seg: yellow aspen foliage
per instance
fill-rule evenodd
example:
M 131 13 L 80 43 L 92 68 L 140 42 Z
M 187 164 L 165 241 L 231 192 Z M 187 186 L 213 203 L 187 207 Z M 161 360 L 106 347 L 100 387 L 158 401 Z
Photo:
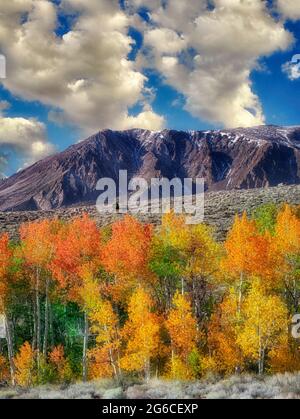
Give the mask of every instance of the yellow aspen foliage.
M 191 304 L 186 295 L 182 295 L 177 291 L 173 300 L 173 308 L 170 312 L 166 323 L 166 327 L 170 336 L 171 340 L 172 349 L 176 355 L 186 362 L 189 355 L 196 346 L 197 332 L 197 324 L 195 319 L 192 314 L 192 309 Z
M 162 291 L 165 291 L 165 300 L 167 300 L 167 309 L 171 304 L 171 299 L 174 294 L 174 284 L 181 285 L 181 289 L 182 293 L 187 292 L 190 294 L 193 308 L 197 320 L 200 324 L 203 312 L 203 307 L 206 302 L 206 297 L 211 294 L 213 286 L 215 282 L 214 277 L 218 274 L 221 252 L 221 246 L 214 240 L 212 228 L 203 224 L 193 225 L 187 225 L 185 217 L 181 215 L 176 215 L 172 212 L 163 217 L 162 222 L 162 226 L 155 244 L 156 251 L 152 265 L 159 276 L 165 280 Z M 170 276 L 174 281 L 165 281 Z
M 193 371 L 190 365 L 185 362 L 182 358 L 176 355 L 173 355 L 170 360 L 167 366 L 167 378 L 171 379 L 182 380 L 191 380 L 195 378 L 194 372 Z
M 228 375 L 233 373 L 237 370 L 242 371 L 244 362 L 242 354 L 237 342 L 237 338 L 240 326 L 241 326 L 241 317 L 238 311 L 238 299 L 234 291 L 232 289 L 220 305 L 219 305 L 214 313 L 208 326 L 208 345 L 210 355 L 202 361 L 202 368 L 204 372 L 214 372 Z
M 295 215 L 290 205 L 286 205 L 282 211 L 278 214 L 277 223 L 275 229 L 275 236 L 277 249 L 282 253 L 287 255 L 292 254 L 298 253 L 300 250 L 300 222 L 299 218 Z
M 125 353 L 121 361 L 121 366 L 124 370 L 129 371 L 144 372 L 146 379 L 149 379 L 151 374 L 151 360 L 157 356 L 160 343 L 160 320 L 158 316 L 153 313 L 153 302 L 149 294 L 139 287 L 131 297 L 128 308 L 128 315 L 129 317 L 122 331 L 122 336 L 126 343 Z
M 282 211 L 278 215 L 274 238 L 272 245 L 274 268 L 278 282 L 284 290 L 288 306 L 293 313 L 297 313 L 299 309 L 300 293 L 300 221 L 290 206 L 286 205 Z
M 91 330 L 96 336 L 97 347 L 89 352 L 90 366 L 90 374 L 95 378 L 109 378 L 113 376 L 117 377 L 120 373 L 119 361 L 119 351 L 121 342 L 118 325 L 118 318 L 114 311 L 111 302 L 99 299 L 98 305 L 90 313 L 89 317 L 92 324 Z
M 219 267 L 221 252 L 221 246 L 214 240 L 212 228 L 203 224 L 197 224 L 199 225 L 190 226 L 190 231 L 188 245 L 186 251 L 186 255 L 188 262 L 186 269 L 186 275 L 190 278 L 197 277 L 208 278 L 212 278 L 212 275 L 216 274 Z
M 238 311 L 240 311 L 243 298 L 246 286 L 253 276 L 258 276 L 264 279 L 265 285 L 267 288 L 273 274 L 273 263 L 271 257 L 271 237 L 267 232 L 264 236 L 260 235 L 255 221 L 249 220 L 245 212 L 242 217 L 236 216 L 233 226 L 228 235 L 225 245 L 226 256 L 221 263 L 221 271 L 224 275 L 226 280 L 234 284 L 239 295 L 239 302 Z
M 186 219 L 184 215 L 178 215 L 173 212 L 175 211 L 169 211 L 171 212 L 166 214 L 162 217 L 162 221 L 160 233 L 160 237 L 167 241 L 171 245 L 182 250 L 184 250 L 189 239 L 189 227 L 186 223 Z
M 189 240 L 186 247 L 184 258 L 186 261 L 186 265 L 183 274 L 185 279 L 186 289 L 190 295 L 194 314 L 197 320 L 199 327 L 203 327 L 205 322 L 205 317 L 203 314 L 205 313 L 209 297 L 214 292 L 216 285 L 216 278 L 220 267 L 221 247 L 215 240 L 213 236 L 213 231 L 210 227 L 203 224 L 190 226 Z
M 166 321 L 166 328 L 169 334 L 171 341 L 171 347 L 172 355 L 168 367 L 168 377 L 175 379 L 189 379 L 193 377 L 193 372 L 189 361 L 189 357 L 192 353 L 192 351 L 196 351 L 197 331 L 197 323 L 194 317 L 193 317 L 191 304 L 186 295 L 182 295 L 177 291 L 173 299 L 172 305 L 173 306 Z
M 100 303 L 101 285 L 96 277 L 94 270 L 94 267 L 92 263 L 87 263 L 78 269 L 78 276 L 81 281 L 81 285 L 78 290 L 78 298 L 81 303 L 82 308 L 88 313 L 92 312 L 97 309 Z
M 16 384 L 22 387 L 26 387 L 26 388 L 30 387 L 35 384 L 36 380 L 35 369 L 35 357 L 36 357 L 35 353 L 32 349 L 30 344 L 27 342 L 25 342 L 20 349 L 18 354 L 14 358 Z
M 261 284 L 259 280 L 255 279 L 252 284 L 250 291 L 245 301 L 243 309 L 244 323 L 238 337 L 237 342 L 243 352 L 244 356 L 258 364 L 258 370 L 261 375 L 265 370 L 265 363 L 268 352 L 272 350 L 278 350 L 282 337 L 288 329 L 288 310 L 280 297 L 267 294 Z
M 177 215 L 172 212 L 163 216 L 161 229 L 159 233 L 159 239 L 178 249 L 186 263 L 184 275 L 191 275 L 195 276 L 200 274 L 206 276 L 217 270 L 220 254 L 220 245 L 214 240 L 212 228 L 203 224 L 193 225 L 187 225 L 185 217 L 181 215 Z

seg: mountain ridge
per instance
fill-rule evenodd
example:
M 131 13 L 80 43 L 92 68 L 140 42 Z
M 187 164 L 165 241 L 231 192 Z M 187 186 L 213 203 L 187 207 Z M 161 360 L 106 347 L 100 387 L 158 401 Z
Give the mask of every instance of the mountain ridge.
M 153 131 L 137 129 L 122 131 L 103 130 L 76 144 L 72 145 L 62 152 L 46 158 L 0 182 L 0 211 L 50 210 L 88 202 L 95 202 L 99 193 L 95 189 L 98 180 L 102 177 L 111 177 L 117 182 L 119 170 L 128 170 L 129 179 L 139 176 L 149 180 L 154 177 L 205 178 L 207 191 L 261 188 L 283 184 L 291 185 L 300 183 L 300 127 L 261 126 L 250 128 L 238 128 L 230 130 L 184 131 L 169 130 Z

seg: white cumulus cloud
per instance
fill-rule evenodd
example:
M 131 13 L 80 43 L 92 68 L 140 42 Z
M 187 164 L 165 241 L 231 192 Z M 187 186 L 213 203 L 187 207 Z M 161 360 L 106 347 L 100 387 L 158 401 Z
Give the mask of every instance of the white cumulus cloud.
M 0 51 L 7 57 L 7 78 L 1 82 L 13 94 L 25 100 L 39 102 L 49 107 L 49 120 L 61 125 L 69 123 L 79 127 L 87 134 L 103 128 L 119 129 L 142 128 L 158 130 L 165 126 L 165 118 L 154 111 L 151 104 L 156 91 L 149 89 L 146 69 L 153 69 L 158 72 L 165 82 L 177 90 L 179 98 L 184 98 L 185 109 L 198 118 L 228 127 L 260 125 L 266 121 L 260 100 L 251 82 L 252 72 L 258 68 L 260 59 L 279 51 L 285 51 L 294 43 L 293 35 L 285 28 L 285 19 L 300 19 L 299 0 L 275 0 L 273 4 L 280 13 L 280 17 L 275 17 L 265 0 L 200 0 L 194 1 L 172 0 L 125 0 L 125 8 L 120 7 L 120 0 L 62 0 L 58 2 L 47 0 L 0 0 Z M 27 161 L 32 161 L 51 152 L 52 148 L 47 139 L 45 126 L 36 119 L 10 118 L 3 113 L 8 104 L 3 103 L 0 107 L 0 149 L 9 148 L 25 156 Z M 136 59 L 129 59 L 135 41 L 128 35 L 131 25 L 143 33 L 143 46 Z M 298 69 L 287 65 L 283 68 L 292 79 L 298 78 Z M 148 18 L 144 19 L 138 13 L 142 7 L 148 11 Z M 2 166 L 7 158 L 3 151 L 1 155 Z M 131 108 L 142 110 L 133 116 Z
M 300 55 L 296 55 L 290 62 L 285 63 L 282 67 L 283 72 L 285 73 L 290 80 L 295 81 L 293 80 L 298 80 L 300 77 Z
M 60 5 L 48 0 L 0 0 L 0 48 L 7 57 L 8 67 L 8 77 L 3 83 L 8 90 L 24 99 L 38 101 L 52 107 L 51 118 L 60 114 L 60 121 L 73 123 L 89 133 L 102 128 L 124 128 L 128 124 L 141 124 L 157 129 L 162 128 L 164 120 L 152 110 L 150 104 L 147 113 L 143 112 L 135 118 L 129 116 L 129 109 L 144 99 L 144 90 L 147 79 L 136 67 L 135 62 L 129 60 L 128 55 L 132 48 L 133 41 L 128 35 L 130 19 L 120 8 L 118 0 L 63 0 Z M 60 13 L 72 15 L 72 23 L 65 33 L 58 35 Z
M 14 117 L 14 118 L 6 116 L 4 112 L 10 107 L 7 101 L 0 101 L 0 174 L 4 172 L 8 164 L 11 156 L 21 158 L 24 166 L 35 162 L 51 154 L 55 151 L 55 147 L 47 139 L 46 126 L 34 118 L 28 119 L 20 117 Z
M 260 101 L 252 86 L 251 79 L 251 72 L 257 68 L 259 59 L 281 50 L 286 50 L 293 43 L 293 35 L 285 29 L 283 21 L 275 20 L 267 6 L 266 2 L 259 0 L 213 0 L 210 9 L 206 1 L 184 2 L 180 0 L 163 0 L 156 8 L 149 11 L 151 19 L 145 30 L 144 58 L 139 59 L 144 66 L 150 66 L 158 70 L 167 82 L 186 97 L 186 109 L 194 116 L 229 127 L 258 125 L 264 123 L 265 119 Z M 148 2 L 144 1 L 142 6 L 147 7 Z
M 277 3 L 279 11 L 287 18 L 292 20 L 296 20 L 300 19 L 300 1 L 298 0 L 277 0 Z

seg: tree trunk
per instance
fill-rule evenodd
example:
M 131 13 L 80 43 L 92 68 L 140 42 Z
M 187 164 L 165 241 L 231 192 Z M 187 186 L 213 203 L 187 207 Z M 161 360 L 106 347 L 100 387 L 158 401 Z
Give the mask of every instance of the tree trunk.
M 8 349 L 8 354 L 10 369 L 11 381 L 13 386 L 15 386 L 15 368 L 13 359 L 14 355 L 12 340 L 12 336 L 11 332 L 10 323 L 6 313 L 4 313 L 5 321 L 6 337 Z
M 265 354 L 265 350 L 261 348 L 260 351 L 259 369 L 259 374 L 261 377 L 264 373 L 264 368 Z
M 113 369 L 114 373 L 116 379 L 118 380 L 119 376 L 118 378 L 118 372 L 116 366 L 116 364 L 114 358 L 113 352 L 111 348 L 109 348 L 109 353 L 110 363 Z M 108 332 L 108 328 L 107 325 L 104 325 L 104 328 L 105 332 Z M 111 342 L 107 342 L 108 344 Z
M 84 336 L 83 349 L 82 368 L 82 377 L 84 382 L 86 382 L 88 377 L 87 358 L 88 343 L 89 331 L 89 327 L 88 316 L 86 312 L 84 314 Z
M 48 345 L 49 327 L 49 280 L 47 280 L 46 285 L 46 291 L 45 310 L 45 319 L 44 334 L 43 351 L 43 355 L 46 359 L 48 349 Z
M 147 359 L 145 361 L 145 378 L 146 382 L 149 382 L 151 377 L 150 365 L 150 361 L 151 360 Z
M 264 371 L 264 365 L 265 353 L 265 349 L 263 348 L 261 335 L 261 331 L 260 326 L 258 330 L 259 342 L 259 374 L 260 376 L 263 375 Z
M 240 277 L 239 291 L 239 295 L 238 310 L 238 314 L 242 313 L 241 312 L 242 300 L 243 295 L 243 291 L 244 275 L 242 271 Z
M 114 372 L 115 377 L 118 381 L 119 376 L 118 378 L 118 374 L 116 366 L 114 360 L 113 354 L 111 349 L 109 349 L 109 352 L 110 362 Z
M 121 382 L 122 380 L 122 374 L 123 376 L 120 364 L 120 352 L 118 347 L 117 352 L 117 359 L 118 375 Z
M 34 296 L 33 301 L 33 331 L 32 346 L 32 350 L 35 351 L 37 347 L 37 315 L 36 304 L 36 300 Z
M 54 347 L 54 331 L 53 320 L 53 316 L 52 307 L 50 303 L 49 306 L 49 320 L 50 324 L 49 325 L 49 329 L 51 337 L 51 346 Z
M 40 302 L 39 283 L 40 278 L 39 277 L 39 272 L 37 269 L 36 282 L 36 302 L 37 322 L 37 360 L 38 370 L 39 372 L 40 362 L 41 342 L 41 319 Z

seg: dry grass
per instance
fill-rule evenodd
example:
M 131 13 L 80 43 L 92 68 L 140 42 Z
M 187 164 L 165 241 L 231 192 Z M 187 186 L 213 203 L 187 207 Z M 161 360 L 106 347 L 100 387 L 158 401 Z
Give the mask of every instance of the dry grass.
M 159 380 L 152 380 L 148 383 L 133 384 L 122 388 L 114 382 L 109 380 L 74 384 L 64 388 L 52 386 L 37 387 L 30 390 L 13 389 L 5 388 L 0 389 L 0 399 L 72 399 L 300 399 L 300 373 L 298 374 L 287 374 L 261 378 L 254 376 L 234 376 L 230 378 L 222 380 L 215 378 L 192 382 L 167 381 Z

